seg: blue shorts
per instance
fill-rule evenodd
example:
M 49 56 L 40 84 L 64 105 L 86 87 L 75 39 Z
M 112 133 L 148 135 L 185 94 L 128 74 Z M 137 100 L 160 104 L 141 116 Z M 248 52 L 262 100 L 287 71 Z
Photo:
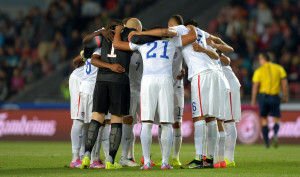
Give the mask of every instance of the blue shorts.
M 259 100 L 260 116 L 263 117 L 267 117 L 269 115 L 273 117 L 279 118 L 281 117 L 280 110 L 280 104 L 281 100 L 279 96 L 277 95 L 267 95 L 259 94 Z

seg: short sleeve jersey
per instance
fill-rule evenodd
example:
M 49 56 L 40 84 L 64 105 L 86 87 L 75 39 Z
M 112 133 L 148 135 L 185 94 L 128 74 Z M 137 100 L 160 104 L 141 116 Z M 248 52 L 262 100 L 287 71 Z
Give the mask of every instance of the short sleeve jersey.
M 276 95 L 280 93 L 280 88 L 281 80 L 285 78 L 286 78 L 287 75 L 286 72 L 283 67 L 277 64 L 269 62 L 268 62 L 256 69 L 255 71 L 252 80 L 253 82 L 257 82 L 260 83 L 259 93 L 263 93 L 271 95 Z
M 210 57 L 206 54 L 202 52 L 198 52 L 194 51 L 192 44 L 190 44 L 182 48 L 182 51 L 183 57 L 188 67 L 188 79 L 191 80 L 193 76 L 194 76 L 205 70 L 213 69 L 217 69 L 216 68 L 213 62 Z M 197 38 L 196 42 L 199 43 L 202 47 L 207 48 L 206 40 L 209 36 L 209 34 L 202 30 L 198 28 L 196 28 L 197 34 Z M 180 26 L 171 27 L 176 30 L 179 36 L 180 36 L 188 34 L 189 30 L 189 29 L 182 25 L 178 25 Z
M 161 75 L 172 76 L 172 65 L 175 52 L 176 48 L 182 46 L 181 38 L 177 37 L 175 37 L 169 40 L 159 40 L 145 44 L 141 45 L 137 45 L 132 43 L 130 43 L 130 47 L 132 51 L 137 50 L 141 53 L 143 60 L 143 76 L 148 75 Z

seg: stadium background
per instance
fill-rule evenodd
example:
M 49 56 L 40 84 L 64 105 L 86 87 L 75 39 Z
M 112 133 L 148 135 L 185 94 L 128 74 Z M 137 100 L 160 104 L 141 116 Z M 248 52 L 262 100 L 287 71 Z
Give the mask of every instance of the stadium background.
M 242 120 L 238 125 L 238 142 L 249 144 L 261 142 L 260 127 L 257 108 L 249 107 L 251 91 L 251 80 L 253 72 L 258 66 L 257 52 L 264 50 L 271 50 L 273 61 L 282 65 L 288 73 L 288 77 L 290 93 L 290 103 L 282 105 L 283 114 L 281 128 L 278 135 L 281 143 L 300 143 L 300 22 L 300 1 L 294 0 L 263 1 L 253 0 L 221 0 L 200 1 L 192 0 L 179 1 L 157 0 L 47 0 L 42 1 L 36 0 L 0 0 L 0 131 L 0 140 L 61 140 L 68 141 L 72 122 L 69 117 L 68 77 L 72 71 L 71 59 L 78 54 L 82 47 L 81 42 L 83 36 L 105 26 L 110 19 L 133 16 L 139 18 L 146 29 L 154 25 L 167 26 L 167 21 L 172 14 L 181 14 L 185 20 L 192 18 L 197 20 L 201 28 L 220 37 L 235 49 L 234 53 L 228 56 L 232 59 L 231 66 L 241 82 L 242 110 Z M 190 84 L 185 77 L 185 107 L 183 127 L 184 142 L 193 142 L 190 100 Z M 140 126 L 136 125 L 135 129 L 138 136 Z M 153 129 L 155 135 L 158 128 Z

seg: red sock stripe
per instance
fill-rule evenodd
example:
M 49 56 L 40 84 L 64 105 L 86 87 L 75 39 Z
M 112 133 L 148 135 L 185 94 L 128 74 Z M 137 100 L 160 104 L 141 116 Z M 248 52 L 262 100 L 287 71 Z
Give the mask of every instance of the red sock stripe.
M 230 106 L 231 110 L 232 120 L 234 120 L 233 116 L 232 105 L 232 101 L 231 92 L 229 92 L 230 100 Z
M 200 108 L 201 112 L 201 116 L 203 116 L 203 113 L 201 100 L 201 96 L 200 83 L 200 75 L 198 75 L 198 88 L 199 96 Z
M 80 104 L 80 93 L 79 95 L 78 108 L 77 116 L 78 118 Z

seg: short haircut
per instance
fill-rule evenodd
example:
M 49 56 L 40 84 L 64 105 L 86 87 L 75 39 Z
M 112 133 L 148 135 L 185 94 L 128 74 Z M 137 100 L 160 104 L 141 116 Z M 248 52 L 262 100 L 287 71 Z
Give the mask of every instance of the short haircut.
M 187 22 L 183 25 L 187 26 L 188 25 L 192 25 L 196 27 L 198 27 L 198 22 L 197 21 L 193 19 L 191 19 L 187 20 Z
M 265 51 L 261 51 L 263 52 L 259 52 L 259 55 L 263 55 L 262 56 L 266 61 L 270 61 L 270 55 Z
M 123 24 L 126 24 L 128 20 L 132 18 L 133 17 L 129 17 L 125 18 L 122 20 Z
M 183 25 L 184 23 L 182 16 L 177 14 L 173 14 L 175 15 L 172 15 L 170 19 L 171 19 L 175 20 L 178 25 Z

